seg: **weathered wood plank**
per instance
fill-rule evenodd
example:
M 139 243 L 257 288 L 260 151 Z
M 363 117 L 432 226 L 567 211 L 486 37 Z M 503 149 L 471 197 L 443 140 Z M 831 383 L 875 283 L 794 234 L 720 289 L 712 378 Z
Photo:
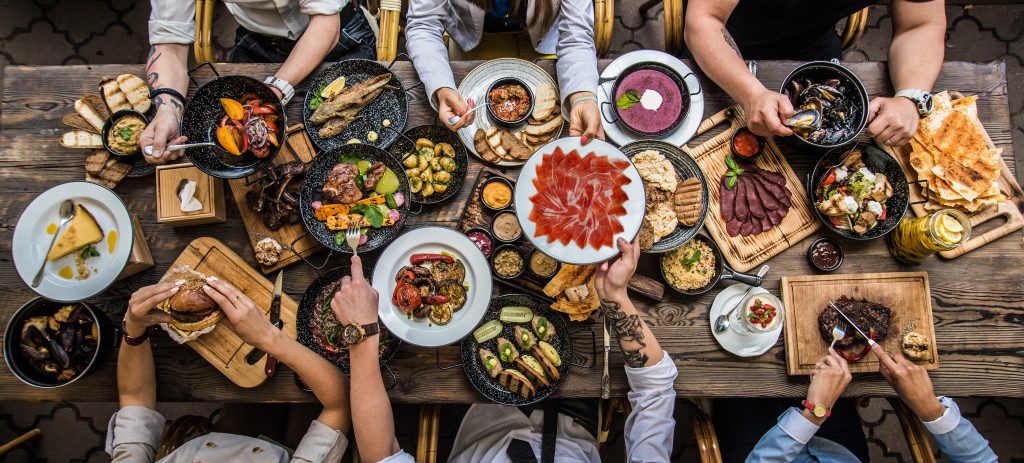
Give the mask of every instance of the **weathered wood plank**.
M 938 393 L 956 396 L 1024 396 L 1024 281 L 1016 270 L 1024 258 L 1020 235 L 1016 233 L 953 261 L 932 258 L 919 268 L 900 265 L 890 257 L 883 240 L 866 243 L 844 242 L 847 257 L 841 273 L 881 272 L 914 270 L 929 272 L 941 368 L 931 373 Z M 101 76 L 143 71 L 141 65 L 30 67 L 11 66 L 5 69 L 0 123 L 0 281 L 6 289 L 0 296 L 0 327 L 33 293 L 21 282 L 11 261 L 11 237 L 19 215 L 35 195 L 56 184 L 81 178 L 85 154 L 61 148 L 56 141 L 64 129 L 59 121 L 83 92 L 92 91 Z M 721 350 L 710 333 L 707 311 L 714 294 L 689 299 L 668 293 L 662 302 L 635 301 L 680 370 L 675 389 L 682 396 L 803 396 L 807 378 L 787 377 L 782 341 L 761 358 L 739 359 Z M 116 190 L 132 211 L 139 215 L 157 266 L 123 282 L 91 302 L 118 321 L 133 290 L 156 281 L 185 246 L 197 236 L 212 236 L 236 251 L 250 264 L 255 263 L 236 205 L 229 201 L 227 222 L 177 230 L 155 223 L 154 182 L 152 178 L 128 179 Z M 190 349 L 176 345 L 159 332 L 156 347 L 160 400 L 257 401 L 283 402 L 315 400 L 295 387 L 289 370 L 284 368 L 263 386 L 250 390 L 236 387 Z M 1002 148 L 1011 169 L 1015 169 L 1004 64 L 945 63 L 936 88 L 981 95 L 979 113 L 994 142 Z M 468 402 L 485 400 L 467 383 L 460 369 L 438 371 L 433 350 L 404 346 L 391 363 L 398 379 L 390 393 L 394 400 L 406 402 Z M 0 399 L 116 401 L 115 356 L 110 356 L 98 370 L 67 388 L 44 390 L 22 385 L 6 368 L 0 369 Z M 465 186 L 446 204 L 427 207 L 408 224 L 454 226 L 482 165 L 473 159 Z M 826 234 L 819 232 L 768 261 L 772 268 L 764 285 L 778 295 L 780 276 L 812 273 L 804 257 L 812 238 Z M 601 368 L 574 368 L 557 395 L 599 397 Z M 873 95 L 891 94 L 885 63 L 848 63 Z M 787 139 L 778 143 L 800 179 L 805 178 L 818 153 Z M 317 273 L 301 263 L 288 268 L 285 291 L 297 300 Z M 846 395 L 892 394 L 891 388 L 876 374 L 858 374 Z M 410 92 L 410 126 L 432 123 L 435 117 L 419 87 Z M 770 88 L 777 88 L 797 62 L 761 62 L 759 76 Z M 726 95 L 702 77 L 708 116 L 732 103 Z M 612 348 L 612 394 L 624 395 L 627 387 L 620 354 Z M 274 72 L 276 65 L 219 65 L 223 74 L 264 75 Z M 393 67 L 406 85 L 416 84 L 415 72 L 407 62 Z M 439 349 L 442 366 L 460 362 L 457 346 Z M 657 279 L 657 260 L 643 255 L 639 272 Z M 578 333 L 577 351 L 590 355 L 590 334 Z M 478 63 L 464 62 L 452 65 L 458 81 Z M 300 121 L 299 103 L 288 107 L 289 120 Z M 196 76 L 201 84 L 212 76 L 206 69 Z M 312 261 L 321 262 L 327 254 L 317 254 Z M 379 253 L 367 253 L 366 260 L 375 260 Z M 328 266 L 338 265 L 340 258 L 335 255 Z M 300 95 L 305 91 L 305 82 L 297 87 Z M 550 61 L 541 64 L 553 73 Z

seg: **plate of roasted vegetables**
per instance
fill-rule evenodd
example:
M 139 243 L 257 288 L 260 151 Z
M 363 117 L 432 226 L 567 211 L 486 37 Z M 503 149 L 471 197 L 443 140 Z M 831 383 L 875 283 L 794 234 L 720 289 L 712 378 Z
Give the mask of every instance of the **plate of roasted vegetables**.
M 392 155 L 401 160 L 409 181 L 412 201 L 425 204 L 433 204 L 441 202 L 453 196 L 463 185 L 468 169 L 468 154 L 458 135 L 444 127 L 429 125 L 421 125 L 408 130 L 392 144 L 389 150 Z
M 808 190 L 816 215 L 829 229 L 846 238 L 857 240 L 868 240 L 883 236 L 891 231 L 902 219 L 908 206 L 909 189 L 906 175 L 896 160 L 883 151 L 872 146 L 858 146 L 848 151 L 833 151 L 822 157 L 816 165 L 810 178 L 810 183 L 813 188 Z
M 360 228 L 360 237 L 357 250 L 361 252 L 373 250 L 389 242 L 397 236 L 408 214 L 409 185 L 399 161 L 375 146 L 352 144 L 339 147 L 319 154 L 310 163 L 300 191 L 299 206 L 305 228 L 327 248 L 348 253 L 353 251 L 345 239 L 350 225 Z
M 224 76 L 203 85 L 186 105 L 182 116 L 181 133 L 188 138 L 189 143 L 212 142 L 213 146 L 188 148 L 185 153 L 196 167 L 206 173 L 215 177 L 230 179 L 243 178 L 269 166 L 285 141 L 287 122 L 278 97 L 263 83 L 245 76 Z
M 461 344 L 463 367 L 470 382 L 482 395 L 497 403 L 513 406 L 528 405 L 542 400 L 555 391 L 567 375 L 572 348 L 565 316 L 550 309 L 547 303 L 535 297 L 521 294 L 499 296 L 491 300 L 481 324 Z
M 437 227 L 421 227 L 406 232 L 385 249 L 374 268 L 372 284 L 381 294 L 378 309 L 380 320 L 399 339 L 418 346 L 433 347 L 446 345 L 459 341 L 477 326 L 486 309 L 491 295 L 492 279 L 488 262 L 473 242 L 463 234 L 449 228 Z

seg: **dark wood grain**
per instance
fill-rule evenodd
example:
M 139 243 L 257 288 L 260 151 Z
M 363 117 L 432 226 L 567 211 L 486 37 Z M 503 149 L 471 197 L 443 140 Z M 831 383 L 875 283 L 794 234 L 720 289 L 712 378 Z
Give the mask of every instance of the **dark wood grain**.
M 931 373 L 937 393 L 955 396 L 1024 396 L 1024 281 L 1019 270 L 1024 254 L 1020 233 L 1015 233 L 951 262 L 933 257 L 917 268 L 902 266 L 889 256 L 883 239 L 865 243 L 843 242 L 848 255 L 839 273 L 929 271 L 934 319 L 942 368 Z M 33 294 L 20 280 L 11 261 L 11 237 L 19 215 L 35 195 L 59 183 L 83 178 L 83 154 L 59 147 L 58 136 L 65 130 L 60 121 L 84 92 L 93 91 L 100 77 L 144 70 L 141 65 L 6 67 L 0 115 L 0 281 L 5 289 L 0 296 L 0 326 Z M 707 314 L 714 292 L 690 299 L 668 292 L 663 301 L 635 300 L 653 331 L 680 369 L 675 388 L 681 396 L 804 396 L 808 379 L 787 376 L 782 340 L 764 356 L 741 360 L 720 349 L 711 335 Z M 155 223 L 153 177 L 126 179 L 116 191 L 139 216 L 157 266 L 118 284 L 92 301 L 115 320 L 120 320 L 130 294 L 139 287 L 154 283 L 191 239 L 205 235 L 219 239 L 253 265 L 252 253 L 235 204 L 229 200 L 227 223 L 175 229 Z M 259 401 L 284 402 L 316 400 L 294 387 L 290 371 L 282 367 L 276 377 L 256 389 L 238 388 L 192 351 L 158 334 L 155 338 L 160 401 Z M 1015 170 L 1004 63 L 979 64 L 954 62 L 945 64 L 935 89 L 982 95 L 978 103 L 979 115 L 1011 169 Z M 461 369 L 437 370 L 434 350 L 404 346 L 391 363 L 397 379 L 390 393 L 395 401 L 444 403 L 484 401 L 466 381 Z M 0 399 L 41 400 L 112 401 L 117 399 L 114 355 L 109 356 L 95 372 L 66 388 L 43 390 L 23 385 L 5 368 L 0 369 Z M 465 188 L 446 203 L 428 207 L 407 221 L 411 225 L 455 226 L 482 164 L 472 158 Z M 770 260 L 765 286 L 777 295 L 781 276 L 813 273 L 804 256 L 812 239 L 827 232 L 820 231 Z M 558 392 L 559 396 L 596 397 L 600 395 L 601 364 L 589 369 L 574 367 Z M 872 96 L 892 94 L 885 63 L 848 63 L 849 68 L 861 78 Z M 778 143 L 800 179 L 805 177 L 819 153 L 789 140 Z M 859 374 L 845 393 L 850 396 L 893 394 L 878 374 Z M 285 291 L 297 300 L 317 273 L 301 263 L 288 268 Z M 436 117 L 419 86 L 411 92 L 409 126 L 433 123 Z M 761 62 L 759 77 L 770 88 L 778 88 L 796 62 Z M 733 103 L 727 96 L 703 77 L 707 116 Z M 611 359 L 612 395 L 623 396 L 627 390 L 621 355 L 613 348 Z M 221 74 L 270 75 L 278 65 L 221 65 Z M 593 338 L 600 342 L 600 326 L 575 335 L 576 351 L 590 357 Z M 410 64 L 402 61 L 393 68 L 408 87 L 418 81 Z M 460 362 L 457 346 L 437 350 L 442 366 Z M 656 258 L 643 256 L 640 273 L 658 279 Z M 478 63 L 463 62 L 453 64 L 457 82 Z M 287 108 L 291 121 L 301 120 L 298 103 Z M 212 77 L 205 69 L 195 77 L 201 85 Z M 714 130 L 693 141 L 693 145 L 716 135 Z M 554 73 L 552 62 L 541 62 L 541 66 Z M 335 255 L 328 266 L 341 263 Z M 516 177 L 514 168 L 502 172 Z

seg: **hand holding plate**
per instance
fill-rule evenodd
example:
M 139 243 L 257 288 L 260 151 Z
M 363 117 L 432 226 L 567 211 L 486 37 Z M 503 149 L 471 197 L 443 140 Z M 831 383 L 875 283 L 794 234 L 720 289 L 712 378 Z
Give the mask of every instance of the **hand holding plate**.
M 600 112 L 596 96 L 591 92 L 578 92 L 571 95 L 569 99 L 571 106 L 569 132 L 570 136 L 581 136 L 583 145 L 595 138 L 605 140 L 605 135 L 602 124 Z
M 629 280 L 635 272 L 640 253 L 638 237 L 631 244 L 623 238 L 618 238 L 617 245 L 622 254 L 617 257 L 600 265 L 597 270 L 595 286 L 601 299 L 615 300 L 626 296 L 627 287 Z

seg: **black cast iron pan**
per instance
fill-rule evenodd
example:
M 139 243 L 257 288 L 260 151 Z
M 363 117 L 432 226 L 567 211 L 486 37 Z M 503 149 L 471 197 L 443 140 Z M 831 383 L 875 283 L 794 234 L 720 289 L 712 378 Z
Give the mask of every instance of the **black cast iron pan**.
M 455 154 L 454 159 L 457 166 L 456 170 L 451 173 L 451 180 L 448 184 L 447 190 L 443 193 L 437 193 L 425 198 L 419 193 L 412 193 L 411 198 L 414 202 L 425 204 L 434 204 L 442 202 L 456 194 L 464 183 L 468 170 L 468 156 L 466 148 L 458 137 L 458 135 L 445 127 L 430 125 L 421 125 L 408 130 L 401 136 L 396 139 L 389 149 L 390 154 L 404 163 L 407 156 L 415 153 L 415 141 L 420 138 L 424 138 L 436 143 L 447 143 L 453 147 Z
M 707 285 L 701 288 L 690 290 L 684 290 L 676 287 L 671 284 L 665 274 L 665 269 L 664 260 L 668 255 L 662 255 L 659 261 L 659 265 L 663 280 L 674 290 L 684 295 L 688 295 L 692 296 L 704 294 L 716 286 L 719 281 L 724 280 L 734 280 L 752 286 L 760 286 L 764 279 L 760 276 L 738 272 L 729 267 L 724 260 L 719 247 L 713 240 L 702 234 L 697 234 L 692 238 L 705 243 L 713 252 L 715 259 L 715 273 Z

